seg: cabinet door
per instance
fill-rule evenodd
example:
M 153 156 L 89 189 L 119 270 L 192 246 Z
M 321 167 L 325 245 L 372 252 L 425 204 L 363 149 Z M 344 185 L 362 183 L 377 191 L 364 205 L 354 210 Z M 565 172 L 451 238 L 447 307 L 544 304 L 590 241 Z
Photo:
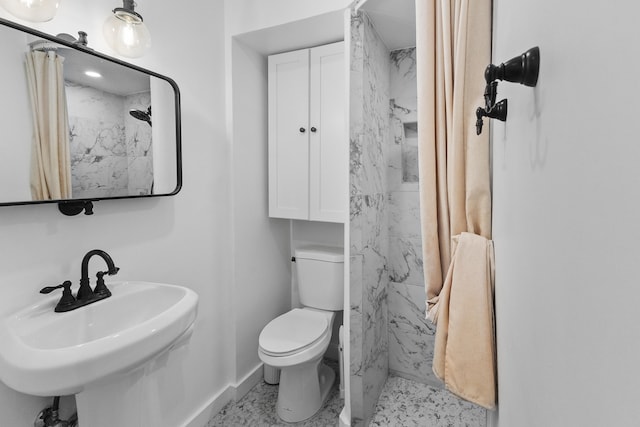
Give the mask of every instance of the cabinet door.
M 269 143 L 269 217 L 304 219 L 309 217 L 308 201 L 309 183 L 309 133 L 308 125 L 309 87 L 309 51 L 306 49 L 270 56 L 268 61 Z
M 309 201 L 310 211 L 309 219 L 313 220 L 333 222 L 345 222 L 347 218 L 348 194 L 348 136 L 346 110 L 347 98 L 345 79 L 344 43 L 340 42 L 311 49 L 310 54 L 310 175 Z

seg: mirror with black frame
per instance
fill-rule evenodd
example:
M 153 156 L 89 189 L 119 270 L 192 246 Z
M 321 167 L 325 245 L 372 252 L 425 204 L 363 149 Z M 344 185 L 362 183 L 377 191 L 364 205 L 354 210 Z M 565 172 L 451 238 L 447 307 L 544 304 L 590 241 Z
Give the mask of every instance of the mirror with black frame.
M 172 79 L 99 53 L 65 38 L 51 36 L 0 18 L 0 55 L 3 59 L 0 67 L 0 206 L 43 203 L 78 206 L 98 200 L 174 195 L 181 189 L 180 110 L 178 87 Z

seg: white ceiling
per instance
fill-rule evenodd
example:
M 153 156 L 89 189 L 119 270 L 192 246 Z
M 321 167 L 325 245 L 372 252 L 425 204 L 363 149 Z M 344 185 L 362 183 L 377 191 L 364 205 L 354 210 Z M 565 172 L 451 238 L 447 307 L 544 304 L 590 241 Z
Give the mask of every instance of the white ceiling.
M 240 35 L 235 37 L 262 54 L 268 55 L 336 42 L 344 39 L 344 13 L 341 9 L 334 12 L 318 15 L 305 19 Z
M 415 0 L 366 0 L 361 7 L 369 16 L 372 20 L 375 28 L 389 50 L 395 50 L 410 47 L 414 47 L 416 43 L 415 14 Z
M 86 86 L 93 87 L 106 92 L 122 96 L 125 96 L 150 90 L 150 78 L 147 74 L 113 62 L 107 61 L 101 58 L 82 51 L 65 48 L 59 48 L 58 53 L 65 58 L 64 63 L 64 70 L 65 80 Z M 87 77 L 84 73 L 89 70 L 98 72 L 103 76 L 100 78 Z
M 334 42 L 344 39 L 344 26 L 343 9 L 297 21 L 244 34 L 234 37 L 261 53 L 266 55 Z M 377 31 L 389 50 L 394 50 L 415 46 L 415 0 L 364 0 L 359 2 L 359 9 L 365 11 L 372 20 Z

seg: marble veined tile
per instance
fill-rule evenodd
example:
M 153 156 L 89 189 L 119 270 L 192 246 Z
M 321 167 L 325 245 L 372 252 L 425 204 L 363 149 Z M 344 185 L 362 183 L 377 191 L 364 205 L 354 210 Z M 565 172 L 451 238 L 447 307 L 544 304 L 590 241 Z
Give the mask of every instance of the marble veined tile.
M 350 113 L 349 122 L 350 130 L 352 135 L 362 134 L 364 130 L 364 121 L 363 116 L 364 112 L 363 105 L 363 75 L 361 69 L 355 70 L 352 68 L 350 75 L 350 100 L 349 109 Z M 352 64 L 356 61 L 352 60 Z
M 74 116 L 69 116 L 70 134 L 70 153 L 72 160 L 77 157 L 98 156 L 126 156 L 125 130 L 122 124 L 115 122 L 102 122 L 98 123 L 94 121 Z
M 410 99 L 416 97 L 417 99 L 417 75 L 416 52 L 415 46 L 410 48 L 401 49 L 390 52 L 390 60 L 391 64 L 390 75 L 390 90 L 397 98 L 406 98 Z
M 365 311 L 365 319 L 366 325 L 364 335 L 363 364 L 363 418 L 368 419 L 373 412 L 375 405 L 386 380 L 389 370 L 388 341 L 387 294 L 385 289 L 372 303 L 371 310 Z
M 153 182 L 153 167 L 152 160 L 148 157 L 129 157 L 128 162 L 128 193 L 131 195 L 147 195 L 151 194 L 151 189 Z
M 363 326 L 362 297 L 362 263 L 363 265 L 362 255 L 356 255 L 350 257 L 350 352 L 350 360 L 349 369 L 352 376 L 361 375 L 362 366 Z
M 147 123 L 134 120 L 126 120 L 125 124 L 126 130 L 126 140 L 127 154 L 130 156 L 140 157 L 151 156 L 152 150 L 151 128 Z
M 363 382 L 363 377 L 360 375 L 351 375 L 350 380 L 351 414 L 351 427 L 357 427 L 364 426 L 363 420 L 364 414 L 364 401 L 363 397 L 364 393 Z
M 92 87 L 65 82 L 65 88 L 69 117 L 74 116 L 93 120 L 98 117 L 105 122 L 122 122 L 125 109 L 125 102 L 124 97 L 106 92 L 100 90 Z
M 395 236 L 390 236 L 389 255 L 389 275 L 392 282 L 402 283 L 420 286 L 424 286 L 422 243 L 420 239 L 412 239 Z
M 432 371 L 435 327 L 429 320 L 425 319 L 425 311 L 426 299 L 424 286 L 414 286 L 396 283 L 389 284 L 388 305 L 389 329 L 389 368 L 405 377 L 433 384 L 440 383 Z
M 369 195 L 383 193 L 386 186 L 386 170 L 387 168 L 383 150 L 383 145 L 381 140 L 375 138 L 370 134 L 366 134 L 364 138 L 363 153 L 362 158 L 361 177 L 359 185 L 362 189 L 363 194 Z
M 363 59 L 364 52 L 363 47 L 363 21 L 364 15 L 360 14 L 352 15 L 350 24 L 351 28 L 350 34 L 351 40 L 351 71 L 362 71 Z
M 388 320 L 387 293 L 385 288 L 382 293 L 374 297 L 368 294 L 366 299 L 363 303 L 363 334 L 364 338 L 363 353 L 363 368 L 366 372 L 373 366 L 380 363 L 378 360 L 380 355 L 384 353 L 384 359 L 387 359 L 386 354 L 388 350 L 387 344 L 388 340 Z
M 418 191 L 395 191 L 390 193 L 389 198 L 389 220 L 390 234 L 396 236 L 412 239 L 421 239 L 420 210 L 420 201 Z
M 363 150 L 364 136 L 361 134 L 352 134 L 350 138 L 350 193 L 351 197 L 363 195 L 362 188 L 362 182 L 364 178 L 363 155 Z M 355 214 L 352 210 L 351 215 Z M 359 210 L 355 212 L 356 214 Z
M 362 273 L 363 281 L 363 298 L 371 301 L 377 300 L 379 296 L 385 289 L 389 280 L 389 276 L 387 268 L 387 261 L 381 248 L 377 248 L 370 246 L 366 246 L 363 251 L 363 269 Z M 372 302 L 371 305 L 375 304 Z
M 72 163 L 72 193 L 74 197 L 79 198 L 127 196 L 128 192 L 127 184 L 128 182 L 128 166 L 126 157 L 114 156 L 108 156 L 104 157 L 96 156 L 84 162 L 80 162 Z
M 458 398 L 446 390 L 437 388 L 395 376 L 389 376 L 378 401 L 370 426 L 435 427 L 486 427 L 486 410 L 473 404 Z

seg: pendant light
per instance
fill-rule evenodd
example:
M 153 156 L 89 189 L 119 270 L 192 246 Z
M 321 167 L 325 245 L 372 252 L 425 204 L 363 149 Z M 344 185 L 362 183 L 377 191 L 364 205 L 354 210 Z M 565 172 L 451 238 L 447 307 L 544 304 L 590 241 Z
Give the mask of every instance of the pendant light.
M 0 0 L 0 5 L 10 13 L 15 16 L 21 19 L 32 22 L 43 22 L 51 20 L 56 14 L 60 1 L 58 0 Z
M 151 37 L 141 15 L 134 11 L 135 3 L 133 0 L 123 0 L 123 7 L 114 9 L 112 15 L 108 17 L 103 26 L 103 33 L 107 43 L 111 49 L 120 55 L 131 58 L 136 58 L 141 56 L 147 51 L 151 44 Z

